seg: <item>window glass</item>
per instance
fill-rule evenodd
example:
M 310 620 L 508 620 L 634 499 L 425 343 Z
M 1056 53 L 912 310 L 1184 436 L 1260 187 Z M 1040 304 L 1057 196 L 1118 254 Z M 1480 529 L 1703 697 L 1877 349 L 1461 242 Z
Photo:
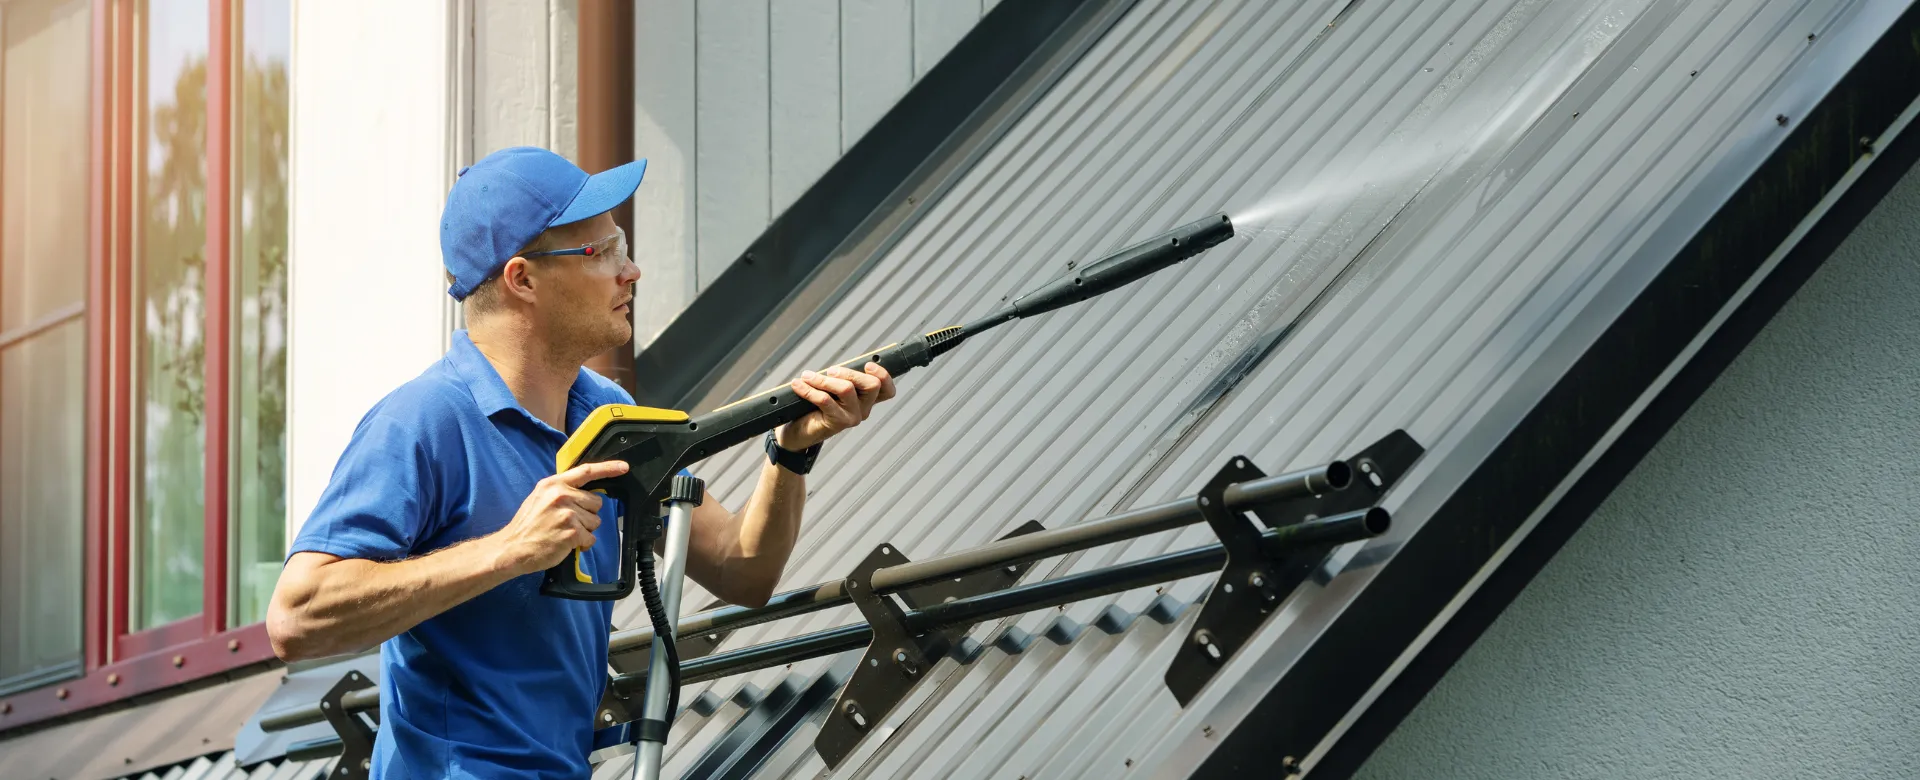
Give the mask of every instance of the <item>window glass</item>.
M 85 389 L 90 33 L 90 1 L 40 1 L 0 6 L 0 300 L 0 690 L 20 688 L 77 671 L 82 649 Z
M 205 412 L 205 271 L 206 77 L 210 9 L 206 0 L 150 0 L 145 10 L 139 109 L 138 174 L 136 305 L 133 317 L 136 332 L 138 448 L 134 452 L 138 474 L 137 555 L 135 630 L 154 627 L 200 613 L 203 599 Z
M 284 557 L 286 520 L 284 491 L 286 386 L 287 203 L 289 0 L 246 0 L 241 12 L 241 53 L 237 68 L 235 154 L 238 235 L 235 258 L 235 436 L 236 508 L 230 515 L 237 561 L 235 626 L 262 620 Z

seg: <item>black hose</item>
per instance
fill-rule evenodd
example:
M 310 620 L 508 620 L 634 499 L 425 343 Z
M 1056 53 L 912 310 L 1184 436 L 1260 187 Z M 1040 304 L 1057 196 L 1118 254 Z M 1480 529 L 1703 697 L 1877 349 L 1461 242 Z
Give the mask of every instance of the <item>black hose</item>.
M 666 731 L 678 715 L 681 673 L 673 620 L 667 615 L 658 587 L 651 544 L 647 544 L 641 550 L 637 564 L 637 583 L 656 637 L 663 639 L 660 643 L 666 654 L 667 678 L 664 682 L 670 686 L 668 702 L 661 737 L 664 745 Z M 639 741 L 636 730 L 635 743 Z

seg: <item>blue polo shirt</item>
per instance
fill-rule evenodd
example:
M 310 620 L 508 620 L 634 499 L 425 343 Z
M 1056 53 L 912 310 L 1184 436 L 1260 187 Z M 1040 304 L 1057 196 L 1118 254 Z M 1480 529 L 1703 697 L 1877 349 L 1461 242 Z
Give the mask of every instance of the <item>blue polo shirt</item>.
M 381 722 L 372 764 L 372 777 L 587 778 L 587 756 L 595 745 L 593 717 L 605 684 L 612 604 L 540 596 L 541 573 L 515 578 L 382 643 Z M 384 561 L 414 558 L 504 528 L 539 480 L 554 473 L 556 455 L 567 436 L 526 412 L 465 331 L 459 331 L 445 357 L 374 405 L 358 425 L 313 513 L 289 549 Z M 600 404 L 633 402 L 620 386 L 583 367 L 569 392 L 566 420 L 569 432 Z M 606 500 L 594 545 L 582 562 L 597 582 L 618 577 L 617 507 Z

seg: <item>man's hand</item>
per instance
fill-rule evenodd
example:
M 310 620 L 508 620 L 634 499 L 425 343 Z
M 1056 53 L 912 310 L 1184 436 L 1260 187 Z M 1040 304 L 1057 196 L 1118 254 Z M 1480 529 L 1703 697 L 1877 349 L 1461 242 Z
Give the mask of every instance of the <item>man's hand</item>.
M 868 362 L 860 372 L 836 366 L 817 373 L 808 370 L 790 384 L 800 397 L 814 403 L 818 410 L 782 427 L 775 434 L 780 447 L 792 451 L 804 450 L 864 421 L 874 405 L 895 397 L 895 385 L 888 371 L 877 363 Z
M 508 524 L 488 537 L 498 550 L 501 568 L 515 575 L 544 571 L 560 563 L 569 551 L 590 548 L 595 542 L 594 533 L 601 521 L 598 512 L 604 502 L 600 495 L 581 489 L 586 483 L 627 474 L 628 465 L 625 461 L 614 460 L 581 465 L 539 481 Z

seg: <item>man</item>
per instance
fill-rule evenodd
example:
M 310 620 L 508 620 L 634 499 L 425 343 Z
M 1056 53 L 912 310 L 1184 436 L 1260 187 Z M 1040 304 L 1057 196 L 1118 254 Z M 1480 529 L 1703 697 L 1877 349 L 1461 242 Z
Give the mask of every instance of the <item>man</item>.
M 541 573 L 581 547 L 582 565 L 601 583 L 617 578 L 619 558 L 615 503 L 580 488 L 589 482 L 626 473 L 624 462 L 591 463 L 554 475 L 555 456 L 571 430 L 599 405 L 632 402 L 620 387 L 583 367 L 584 361 L 630 340 L 629 310 L 640 271 L 627 255 L 624 237 L 607 212 L 632 196 L 644 174 L 645 160 L 591 176 L 550 151 L 518 147 L 494 153 L 461 173 L 448 198 L 441 226 L 443 261 L 468 323 L 444 358 L 376 404 L 359 424 L 317 506 L 292 545 L 266 619 L 276 654 L 290 662 L 382 645 L 381 726 L 373 757 L 374 777 L 587 777 L 587 756 L 596 743 L 592 718 L 605 682 L 612 604 L 541 597 Z M 687 574 L 710 591 L 734 603 L 760 605 L 771 595 L 795 543 L 804 495 L 803 476 L 821 441 L 860 422 L 895 390 L 884 368 L 870 362 L 862 373 L 839 368 L 800 376 L 792 387 L 819 410 L 777 431 L 767 444 L 769 461 L 741 511 L 731 514 L 709 495 L 693 515 Z

